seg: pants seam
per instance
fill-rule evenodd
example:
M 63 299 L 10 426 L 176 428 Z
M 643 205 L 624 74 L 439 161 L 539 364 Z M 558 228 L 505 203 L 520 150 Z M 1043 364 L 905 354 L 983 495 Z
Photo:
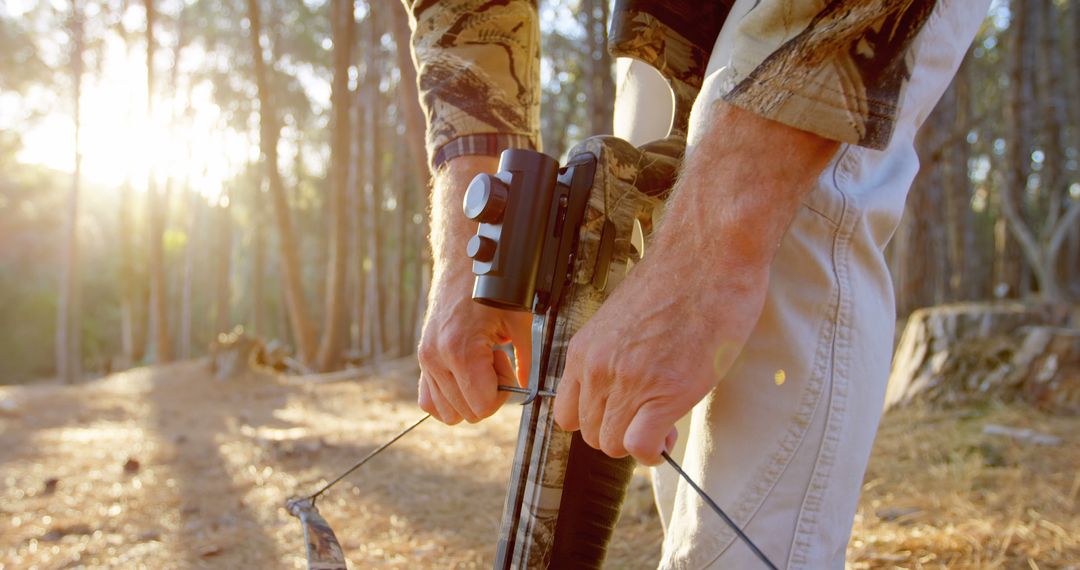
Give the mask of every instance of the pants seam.
M 756 470 L 753 483 L 741 493 L 730 513 L 734 521 L 743 529 L 750 525 L 768 497 L 790 465 L 792 459 L 804 443 L 815 413 L 820 407 L 826 382 L 833 367 L 838 322 L 843 310 L 841 303 L 843 298 L 838 277 L 836 282 L 836 293 L 832 301 L 826 308 L 818 334 L 818 343 L 809 380 L 801 398 L 798 411 L 790 421 L 787 431 L 763 465 Z M 833 223 L 833 265 L 836 266 L 837 244 L 850 238 L 843 232 L 848 213 L 847 209 L 848 199 L 844 193 L 838 192 L 842 202 L 840 219 Z M 717 537 L 716 543 L 719 548 L 714 556 L 703 562 L 700 567 L 705 568 L 713 564 L 735 544 L 737 538 L 731 529 L 724 529 L 724 533 Z M 841 161 L 837 159 L 834 168 L 840 170 Z M 835 187 L 829 190 L 836 191 Z
M 816 515 L 820 512 L 828 486 L 832 468 L 836 459 L 840 435 L 844 427 L 847 401 L 847 385 L 849 381 L 850 332 L 851 288 L 848 258 L 852 231 L 858 217 L 851 197 L 841 191 L 843 206 L 841 221 L 841 231 L 837 232 L 833 248 L 834 274 L 837 286 L 835 322 L 830 349 L 830 360 L 831 380 L 828 385 L 825 427 L 814 466 L 800 510 L 787 561 L 788 568 L 796 569 L 804 568 L 808 560 L 807 551 L 813 546 L 812 537 L 818 522 Z

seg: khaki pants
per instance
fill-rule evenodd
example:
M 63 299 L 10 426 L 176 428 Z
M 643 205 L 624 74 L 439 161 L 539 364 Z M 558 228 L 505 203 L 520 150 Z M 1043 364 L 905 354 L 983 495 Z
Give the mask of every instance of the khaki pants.
M 890 146 L 883 151 L 843 145 L 797 214 L 776 255 L 763 314 L 733 370 L 680 424 L 680 445 L 674 452 L 686 469 L 776 564 L 783 568 L 838 569 L 844 566 L 845 552 L 865 470 L 880 417 L 891 358 L 895 321 L 894 294 L 883 251 L 903 212 L 906 195 L 919 166 L 913 143 L 915 134 L 948 85 L 988 9 L 989 0 L 941 0 L 913 45 L 914 73 L 902 96 L 900 114 Z M 666 531 L 661 568 L 759 568 L 762 564 L 666 465 L 654 469 L 654 491 Z M 639 145 L 666 135 L 672 98 L 658 73 L 643 64 L 620 60 L 615 134 Z M 724 66 L 729 57 L 724 29 L 710 59 L 708 76 L 691 118 L 690 143 L 700 131 L 705 113 L 724 92 Z M 738 0 L 727 21 L 743 16 L 755 0 Z

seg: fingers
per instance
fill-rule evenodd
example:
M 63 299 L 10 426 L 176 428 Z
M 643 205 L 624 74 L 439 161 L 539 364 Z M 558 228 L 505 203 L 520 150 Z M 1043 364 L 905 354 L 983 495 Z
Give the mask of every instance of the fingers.
M 516 373 L 513 365 L 510 360 L 509 355 L 503 350 L 493 350 L 494 360 L 494 369 L 499 385 L 513 386 L 517 385 Z M 499 392 L 499 394 L 508 397 L 509 393 Z
M 581 436 L 590 447 L 602 450 L 600 442 L 600 432 L 609 395 L 605 386 L 598 386 L 597 378 L 587 378 L 581 385 L 578 412 Z
M 531 360 L 532 356 L 531 351 L 532 347 L 531 342 L 531 318 L 518 318 L 512 326 L 511 337 L 515 351 L 516 373 L 518 385 L 521 387 L 527 387 L 531 364 Z
M 444 359 L 444 351 L 428 337 L 426 328 L 418 350 L 418 358 L 421 370 L 420 390 L 426 390 L 426 400 L 422 391 L 418 400 L 423 408 L 445 423 L 453 424 L 474 416 L 459 389 L 452 374 L 443 365 Z
M 679 434 L 676 426 L 673 426 L 669 432 L 665 439 L 665 449 L 663 450 L 670 452 L 675 449 L 678 439 Z
M 609 456 L 615 458 L 625 457 L 628 453 L 624 445 L 624 437 L 630 423 L 634 416 L 634 409 L 630 407 L 631 403 L 625 398 L 614 398 L 609 398 L 606 402 L 602 423 L 599 429 L 599 449 Z
M 431 392 L 424 374 L 421 374 L 418 384 L 418 395 L 417 402 L 419 407 L 439 420 L 442 421 L 441 413 L 439 412 L 432 399 Z
M 437 419 L 449 425 L 453 425 L 462 422 L 462 417 L 449 403 L 443 395 L 436 384 L 427 373 L 423 373 L 419 385 L 418 403 L 423 410 L 431 414 Z
M 580 429 L 579 414 L 579 403 L 580 385 L 575 377 L 565 374 L 558 386 L 555 400 L 554 411 L 555 422 L 565 431 L 571 432 Z
M 473 424 L 480 419 L 470 406 L 460 387 L 455 375 L 448 371 L 434 370 L 430 376 L 434 381 L 432 382 L 433 394 L 441 393 L 444 399 L 458 416 Z
M 422 408 L 445 423 L 454 424 L 463 420 L 474 423 L 492 415 L 506 402 L 510 394 L 496 390 L 499 384 L 514 385 L 516 381 L 514 368 L 505 352 L 478 345 L 466 357 L 455 360 L 459 371 L 447 371 L 436 369 L 424 369 L 421 377 L 418 402 Z
M 502 351 L 485 344 L 478 343 L 469 349 L 464 358 L 454 362 L 452 371 L 471 415 L 474 419 L 465 418 L 472 423 L 493 415 L 506 400 L 507 394 L 501 393 L 497 390 L 500 371 L 512 380 L 513 374 L 507 372 L 512 370 L 507 355 Z
M 626 429 L 623 441 L 623 446 L 627 452 L 640 462 L 647 465 L 656 465 L 662 462 L 661 451 L 673 449 L 677 433 L 673 425 L 678 419 L 678 414 L 673 414 L 667 405 L 652 400 L 645 403 L 639 408 Z

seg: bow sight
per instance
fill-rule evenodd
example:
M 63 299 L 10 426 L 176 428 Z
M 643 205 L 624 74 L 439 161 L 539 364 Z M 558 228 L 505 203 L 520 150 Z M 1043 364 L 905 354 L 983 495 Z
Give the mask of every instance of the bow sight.
M 519 149 L 503 151 L 497 173 L 476 175 L 466 191 L 463 207 L 466 217 L 479 223 L 477 233 L 467 242 L 466 253 L 473 261 L 473 271 L 476 277 L 472 298 L 480 303 L 498 308 L 544 314 L 552 305 L 557 305 L 563 290 L 570 278 L 577 235 L 589 196 L 596 166 L 596 157 L 587 153 L 579 155 L 561 170 L 556 160 L 542 153 Z

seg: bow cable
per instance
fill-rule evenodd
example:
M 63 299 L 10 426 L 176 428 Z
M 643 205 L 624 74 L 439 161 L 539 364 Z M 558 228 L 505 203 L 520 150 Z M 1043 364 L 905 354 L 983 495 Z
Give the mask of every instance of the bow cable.
M 751 550 L 770 570 L 778 570 L 777 566 L 772 562 L 723 510 L 683 469 L 665 450 L 660 453 L 664 459 L 693 489 L 701 498 Z M 350 474 L 410 432 L 432 416 L 426 414 L 371 452 L 337 477 L 307 497 L 313 508 L 317 498 Z M 499 386 L 499 390 L 520 393 L 528 391 L 520 388 L 506 386 Z M 540 396 L 553 397 L 554 393 L 540 392 Z
M 370 453 L 336 478 L 328 483 L 312 494 L 308 498 L 313 507 L 316 499 L 322 494 L 368 461 L 417 427 L 426 420 L 431 417 L 431 414 L 426 414 Z
M 700 486 L 696 484 L 675 460 L 665 450 L 660 453 L 666 461 L 697 493 L 710 507 L 737 535 L 770 570 L 778 570 L 776 566 L 755 544 L 739 527 Z

